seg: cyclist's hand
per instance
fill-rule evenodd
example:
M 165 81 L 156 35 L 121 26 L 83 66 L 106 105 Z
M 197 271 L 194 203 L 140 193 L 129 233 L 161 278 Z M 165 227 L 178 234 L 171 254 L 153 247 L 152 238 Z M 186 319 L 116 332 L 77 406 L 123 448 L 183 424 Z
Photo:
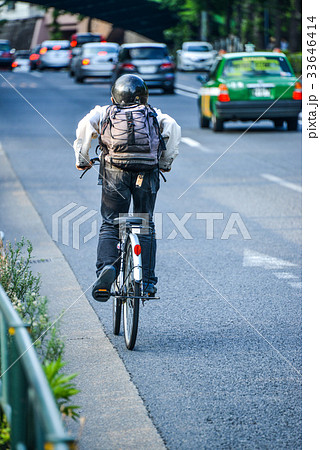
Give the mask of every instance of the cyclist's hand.
M 76 163 L 76 168 L 81 171 L 83 171 L 87 169 L 90 169 L 91 168 L 93 163 L 90 160 L 90 164 L 82 165 L 84 164 L 78 165 Z

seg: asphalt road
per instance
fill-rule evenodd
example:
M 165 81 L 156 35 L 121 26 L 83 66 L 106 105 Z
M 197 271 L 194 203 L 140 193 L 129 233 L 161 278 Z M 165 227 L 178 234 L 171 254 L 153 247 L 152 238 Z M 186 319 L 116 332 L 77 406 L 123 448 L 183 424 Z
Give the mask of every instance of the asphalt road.
M 147 408 L 153 421 L 169 449 L 249 448 L 296 449 L 301 447 L 301 132 L 276 131 L 270 121 L 258 122 L 245 134 L 248 123 L 228 123 L 224 133 L 215 134 L 209 129 L 201 130 L 198 126 L 196 99 L 189 95 L 164 96 L 152 91 L 149 103 L 173 116 L 182 127 L 183 140 L 179 156 L 159 193 L 157 207 L 158 251 L 157 270 L 161 300 L 150 302 L 142 309 L 137 344 L 134 352 L 126 351 L 122 336 L 112 336 L 112 305 L 96 303 L 88 296 L 108 336 L 121 357 Z M 99 212 L 100 188 L 96 185 L 97 173 L 91 170 L 81 181 L 75 167 L 72 147 L 77 123 L 95 104 L 107 104 L 111 87 L 105 82 L 77 85 L 64 73 L 3 73 L 10 85 L 0 76 L 0 140 L 20 180 L 48 230 L 52 233 L 52 215 L 72 202 Z M 84 290 L 94 281 L 97 236 L 76 249 L 72 247 L 71 226 L 69 245 L 62 245 L 60 232 L 58 244 Z M 100 220 L 98 212 L 81 226 L 81 240 L 94 228 L 93 220 Z M 195 87 L 194 74 L 182 74 L 178 82 Z M 7 228 L 6 238 L 18 238 Z

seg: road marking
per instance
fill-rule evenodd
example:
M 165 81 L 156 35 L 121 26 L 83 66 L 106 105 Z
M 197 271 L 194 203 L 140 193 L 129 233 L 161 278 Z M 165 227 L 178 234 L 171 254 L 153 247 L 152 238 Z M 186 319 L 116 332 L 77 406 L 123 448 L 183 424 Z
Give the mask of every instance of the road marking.
M 191 138 L 187 137 L 182 137 L 181 140 L 181 142 L 191 147 L 196 148 L 205 153 L 211 153 L 210 149 L 206 148 L 208 147 L 203 146 L 197 141 L 196 141 Z
M 247 249 L 245 249 L 243 259 L 243 267 L 262 267 L 268 270 L 276 269 L 280 269 L 288 267 L 296 267 L 296 264 L 278 258 L 272 257 L 268 255 Z
M 296 191 L 301 193 L 302 191 L 302 187 L 296 184 L 289 182 L 286 181 L 276 176 L 269 174 L 261 174 L 262 177 L 270 181 L 278 184 L 282 186 Z
M 32 76 L 40 78 L 44 75 L 43 74 L 38 72 L 30 72 L 29 74 Z
M 181 90 L 179 88 L 175 88 L 175 93 L 181 95 L 192 98 L 197 99 L 198 99 L 198 95 L 196 94 Z
M 298 278 L 298 277 L 290 273 L 286 272 L 275 272 L 274 275 L 279 279 L 293 279 Z
M 182 90 L 187 90 L 185 91 L 193 93 L 198 94 L 199 90 L 199 89 L 191 87 L 186 85 L 180 84 L 175 84 L 175 87 Z
M 302 282 L 289 282 L 289 285 L 294 288 L 302 289 Z

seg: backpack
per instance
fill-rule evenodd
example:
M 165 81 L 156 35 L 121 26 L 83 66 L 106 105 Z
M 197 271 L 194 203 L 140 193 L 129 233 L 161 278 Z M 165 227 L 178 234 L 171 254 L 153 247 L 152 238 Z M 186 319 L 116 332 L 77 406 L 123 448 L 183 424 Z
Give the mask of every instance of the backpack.
M 136 104 L 137 105 L 125 106 L 113 105 L 109 107 L 106 112 L 106 116 L 101 125 L 101 133 L 99 137 L 99 142 L 103 152 L 104 160 L 110 164 L 124 170 L 133 171 L 146 171 L 154 169 L 158 164 L 162 151 L 165 150 L 165 144 L 161 134 L 159 124 L 156 118 L 157 114 L 150 105 L 146 105 Z

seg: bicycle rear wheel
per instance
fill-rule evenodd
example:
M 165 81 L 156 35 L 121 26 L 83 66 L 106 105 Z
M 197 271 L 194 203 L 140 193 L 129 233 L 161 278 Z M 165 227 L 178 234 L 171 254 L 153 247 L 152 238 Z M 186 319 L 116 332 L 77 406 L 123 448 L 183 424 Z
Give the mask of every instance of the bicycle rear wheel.
M 126 346 L 129 350 L 133 350 L 136 340 L 138 330 L 139 312 L 139 307 L 141 292 L 141 283 L 135 281 L 133 270 L 134 266 L 132 246 L 130 240 L 128 240 L 126 250 L 124 273 L 124 283 L 127 297 L 123 305 L 123 317 L 124 335 Z M 136 298 L 129 298 L 134 297 Z

